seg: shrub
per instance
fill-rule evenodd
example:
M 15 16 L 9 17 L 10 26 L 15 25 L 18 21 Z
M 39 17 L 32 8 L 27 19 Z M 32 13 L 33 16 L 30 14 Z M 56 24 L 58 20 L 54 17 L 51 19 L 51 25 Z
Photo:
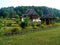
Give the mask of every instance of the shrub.
M 17 23 L 20 25 L 21 23 L 20 19 Z
M 24 29 L 28 30 L 32 30 L 34 28 L 31 26 L 29 26 Z
M 11 28 L 6 27 L 4 28 L 3 28 L 2 32 L 1 30 L 2 33 L 3 34 L 1 35 L 10 33 Z
M 52 24 L 47 25 L 50 27 L 55 26 Z
M 47 28 L 47 25 L 43 25 L 42 23 L 41 28 Z
M 29 17 L 25 17 L 23 22 L 21 22 L 20 26 L 23 28 L 30 26 L 31 23 L 30 22 Z
M 33 27 L 37 25 L 37 22 L 32 22 L 32 25 Z
M 4 27 L 4 24 L 0 23 L 0 28 Z
M 37 26 L 32 27 L 35 29 L 36 29 L 40 28 Z
M 7 26 L 11 26 L 13 24 L 11 23 L 7 23 Z
M 54 26 L 60 26 L 60 23 L 55 23 Z
M 11 28 L 7 27 L 3 29 L 5 30 L 4 31 L 5 33 L 10 32 Z
M 11 33 L 18 33 L 23 29 L 21 28 L 18 27 L 11 29 Z
M 36 26 L 40 27 L 41 25 L 41 23 L 39 21 Z
M 40 28 L 41 24 L 40 22 L 33 22 L 32 25 L 34 29 Z
M 20 26 L 23 28 L 27 27 L 26 26 L 26 23 L 25 22 L 21 22 Z
M 4 33 L 6 35 L 18 33 L 22 31 L 22 28 L 20 27 L 12 27 L 14 28 L 10 27 L 6 27 L 1 31 L 3 35 Z
M 19 27 L 19 25 L 17 24 L 13 24 L 10 26 L 15 27 Z

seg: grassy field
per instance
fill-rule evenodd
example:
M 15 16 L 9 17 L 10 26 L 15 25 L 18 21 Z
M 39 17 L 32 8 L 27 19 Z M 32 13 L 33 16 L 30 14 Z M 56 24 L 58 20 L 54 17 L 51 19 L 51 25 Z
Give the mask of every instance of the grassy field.
M 0 36 L 0 45 L 60 45 L 60 27 L 53 27 L 55 28 L 51 28 L 47 30 L 42 30 L 40 31 L 27 33 L 22 35 L 18 35 L 8 36 Z

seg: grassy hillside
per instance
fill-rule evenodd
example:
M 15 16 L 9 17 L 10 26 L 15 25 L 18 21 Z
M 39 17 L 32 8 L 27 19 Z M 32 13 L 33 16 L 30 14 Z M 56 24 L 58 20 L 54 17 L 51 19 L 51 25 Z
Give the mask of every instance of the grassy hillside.
M 31 33 L 33 32 L 29 33 L 27 33 L 23 35 L 19 35 L 9 36 L 1 36 L 0 39 L 0 45 L 60 45 L 60 27 L 53 27 L 55 28 L 51 28 L 47 30 L 43 30 L 35 32 Z

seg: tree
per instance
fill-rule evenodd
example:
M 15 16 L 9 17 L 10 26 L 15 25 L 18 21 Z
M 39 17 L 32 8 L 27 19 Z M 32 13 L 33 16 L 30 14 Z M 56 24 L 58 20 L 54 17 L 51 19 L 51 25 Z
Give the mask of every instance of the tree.
M 30 22 L 29 17 L 25 17 L 24 20 L 25 21 L 21 23 L 21 27 L 26 28 L 24 27 L 30 26 Z

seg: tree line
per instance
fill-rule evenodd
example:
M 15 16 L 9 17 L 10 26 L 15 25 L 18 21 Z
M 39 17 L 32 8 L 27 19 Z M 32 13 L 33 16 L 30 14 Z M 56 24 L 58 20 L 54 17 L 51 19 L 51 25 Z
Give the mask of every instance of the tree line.
M 51 8 L 43 6 L 20 6 L 16 7 L 9 7 L 1 8 L 0 11 L 0 17 L 7 18 L 9 18 L 13 16 L 14 14 L 14 16 L 18 16 L 21 17 L 22 15 L 23 14 L 24 14 L 26 10 L 31 8 L 35 10 L 40 16 L 48 14 L 50 14 L 54 16 L 59 18 L 60 16 L 60 10 L 53 8 Z

